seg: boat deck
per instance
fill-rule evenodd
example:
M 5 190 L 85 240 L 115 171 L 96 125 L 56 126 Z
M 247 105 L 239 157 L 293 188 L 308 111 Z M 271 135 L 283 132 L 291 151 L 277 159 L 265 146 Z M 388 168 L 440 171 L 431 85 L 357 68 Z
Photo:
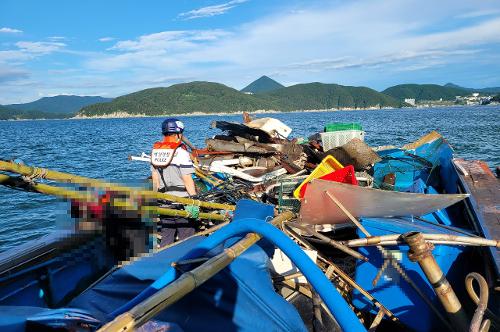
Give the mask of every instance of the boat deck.
M 493 173 L 485 162 L 477 160 L 471 161 L 459 159 L 455 159 L 454 162 L 461 175 L 465 189 L 472 195 L 470 201 L 474 209 L 478 214 L 477 216 L 480 226 L 479 232 L 486 237 L 492 239 L 500 239 L 500 180 Z M 500 251 L 496 248 L 491 248 L 491 253 L 496 265 L 497 281 L 498 282 L 500 267 Z

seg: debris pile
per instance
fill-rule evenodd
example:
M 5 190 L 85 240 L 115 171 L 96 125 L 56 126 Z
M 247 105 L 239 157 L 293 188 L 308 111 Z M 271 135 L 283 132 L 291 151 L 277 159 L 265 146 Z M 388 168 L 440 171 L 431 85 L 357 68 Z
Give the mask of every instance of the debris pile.
M 292 129 L 279 120 L 269 117 L 252 120 L 248 114 L 244 114 L 244 123 L 214 121 L 211 126 L 222 132 L 205 141 L 206 148 L 195 150 L 197 168 L 220 184 L 215 186 L 208 184 L 200 185 L 201 192 L 198 198 L 208 198 L 206 191 L 210 190 L 211 199 L 218 199 L 218 202 L 234 202 L 230 197 L 215 197 L 217 192 L 231 192 L 240 198 L 245 196 L 278 205 L 278 208 L 291 208 L 297 211 L 309 182 L 318 178 L 327 181 L 334 181 L 369 187 L 373 186 L 373 165 L 381 160 L 378 154 L 363 141 L 364 133 L 359 124 L 330 124 L 325 127 L 325 132 L 315 134 L 307 139 L 297 138 L 289 139 Z

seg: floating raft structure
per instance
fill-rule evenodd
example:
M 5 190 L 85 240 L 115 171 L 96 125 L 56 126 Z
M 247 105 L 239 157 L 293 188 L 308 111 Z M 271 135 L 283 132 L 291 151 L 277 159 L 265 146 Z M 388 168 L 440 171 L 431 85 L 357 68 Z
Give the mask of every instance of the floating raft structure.
M 224 132 L 207 141 L 203 149 L 192 148 L 196 163 L 195 179 L 200 193 L 196 197 L 184 198 L 7 161 L 0 161 L 0 183 L 6 186 L 59 197 L 68 201 L 75 226 L 74 231 L 60 231 L 0 254 L 0 331 L 158 331 L 226 331 L 381 331 L 408 330 L 491 331 L 500 329 L 499 282 L 499 181 L 482 162 L 453 159 L 453 150 L 438 133 L 432 132 L 414 143 L 401 147 L 370 148 L 365 142 L 361 126 L 350 124 L 329 124 L 324 132 L 305 139 L 289 139 L 292 130 L 280 121 L 269 118 L 253 120 L 246 116 L 244 123 L 214 122 L 213 127 Z M 197 219 L 202 228 L 195 236 L 158 249 L 155 223 L 161 215 Z M 159 208 L 158 201 L 176 204 L 178 208 Z M 148 162 L 149 156 L 144 154 L 130 159 Z M 334 144 L 333 136 L 345 139 Z M 328 136 L 328 144 L 320 141 Z

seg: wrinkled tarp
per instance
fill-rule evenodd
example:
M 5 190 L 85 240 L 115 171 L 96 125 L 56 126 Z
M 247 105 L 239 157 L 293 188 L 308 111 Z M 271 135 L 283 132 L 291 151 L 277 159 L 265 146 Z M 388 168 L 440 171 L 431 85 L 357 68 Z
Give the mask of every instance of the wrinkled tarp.
M 305 327 L 296 309 L 275 292 L 268 271 L 268 255 L 258 246 L 254 245 L 225 269 L 204 284 L 170 307 L 160 313 L 154 319 L 176 323 L 185 331 L 306 331 Z M 72 301 L 70 306 L 87 310 L 97 318 L 105 321 L 109 319 L 107 315 L 134 297 L 141 291 L 164 273 L 171 263 L 177 260 L 204 238 L 195 237 L 178 245 L 121 268 Z

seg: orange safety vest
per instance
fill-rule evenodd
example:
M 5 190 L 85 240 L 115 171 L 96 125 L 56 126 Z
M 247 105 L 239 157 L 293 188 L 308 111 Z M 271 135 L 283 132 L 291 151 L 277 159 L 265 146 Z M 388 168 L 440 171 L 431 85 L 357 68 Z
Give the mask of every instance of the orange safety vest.
M 154 143 L 151 155 L 151 164 L 155 167 L 163 168 L 167 167 L 171 164 L 180 166 L 186 162 L 178 159 L 177 156 L 177 149 L 180 148 L 187 150 L 187 147 L 181 141 L 176 139 L 172 137 L 166 136 L 163 141 Z

